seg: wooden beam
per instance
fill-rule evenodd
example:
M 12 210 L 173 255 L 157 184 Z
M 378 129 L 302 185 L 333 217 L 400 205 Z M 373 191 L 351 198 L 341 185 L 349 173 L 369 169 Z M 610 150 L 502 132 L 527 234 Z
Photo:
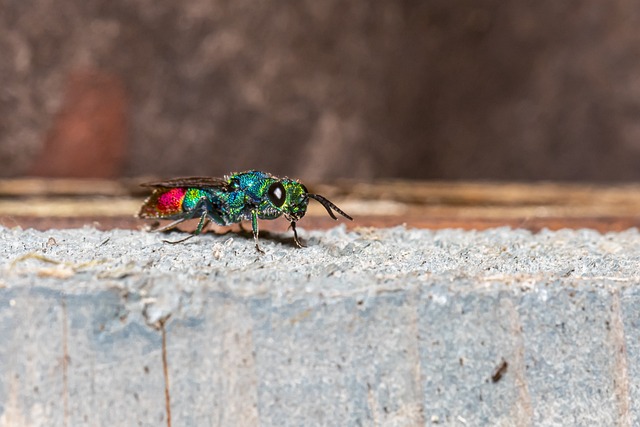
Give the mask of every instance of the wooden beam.
M 601 231 L 618 230 L 640 226 L 640 184 L 604 185 L 549 183 L 499 183 L 382 181 L 371 183 L 343 181 L 333 185 L 309 185 L 310 190 L 325 195 L 357 219 L 349 227 L 383 227 L 404 224 L 410 227 L 481 229 L 504 226 L 534 230 L 568 228 L 593 228 Z M 75 227 L 96 222 L 103 228 L 136 228 L 146 223 L 134 217 L 148 190 L 137 185 L 149 179 L 133 179 L 120 181 L 53 179 L 0 179 L 0 224 L 8 227 L 16 226 L 40 228 Z M 312 202 L 307 215 L 299 225 L 309 228 L 323 228 L 335 225 L 320 205 Z M 279 230 L 287 227 L 279 221 L 262 221 L 267 229 Z

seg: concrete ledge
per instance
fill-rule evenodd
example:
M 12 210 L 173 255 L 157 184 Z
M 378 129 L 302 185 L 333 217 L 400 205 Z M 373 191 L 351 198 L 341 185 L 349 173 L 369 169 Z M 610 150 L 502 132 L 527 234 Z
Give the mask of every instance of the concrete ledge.
M 589 230 L 532 233 L 504 228 L 475 233 L 453 230 L 362 229 L 347 233 L 342 227 L 323 232 L 300 231 L 309 247 L 296 250 L 287 235 L 261 239 L 266 255 L 257 255 L 250 239 L 234 234 L 202 236 L 174 246 L 161 241 L 180 237 L 124 230 L 101 232 L 91 228 L 42 232 L 0 228 L 0 368 L 0 426 L 90 425 L 94 426 L 171 425 L 179 426 L 420 425 L 635 425 L 640 423 L 640 277 L 640 234 L 635 230 L 603 235 Z

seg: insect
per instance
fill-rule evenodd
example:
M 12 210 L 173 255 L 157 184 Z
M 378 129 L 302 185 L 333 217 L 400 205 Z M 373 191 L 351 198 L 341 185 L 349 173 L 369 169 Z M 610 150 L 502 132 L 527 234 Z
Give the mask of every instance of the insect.
M 224 226 L 247 220 L 251 221 L 253 234 L 257 251 L 263 254 L 258 241 L 258 219 L 273 219 L 283 216 L 289 221 L 294 234 L 294 241 L 298 247 L 302 247 L 296 231 L 296 222 L 304 216 L 310 199 L 320 202 L 334 220 L 338 219 L 333 211 L 350 220 L 354 220 L 325 197 L 308 192 L 305 186 L 296 180 L 277 177 L 265 172 L 252 170 L 244 172 L 231 174 L 223 178 L 199 177 L 188 177 L 148 183 L 142 185 L 153 189 L 152 194 L 145 200 L 137 217 L 173 220 L 171 223 L 153 231 L 167 231 L 190 219 L 199 218 L 198 225 L 191 235 L 199 235 L 209 222 Z
M 502 359 L 500 364 L 499 364 L 497 368 L 495 368 L 493 373 L 491 377 L 492 382 L 495 383 L 499 382 L 503 376 L 507 371 L 508 367 L 508 363 L 506 360 Z

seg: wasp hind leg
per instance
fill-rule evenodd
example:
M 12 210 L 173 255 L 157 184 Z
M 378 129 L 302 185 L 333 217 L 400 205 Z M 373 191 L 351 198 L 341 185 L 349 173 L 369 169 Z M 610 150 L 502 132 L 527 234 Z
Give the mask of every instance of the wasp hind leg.
M 208 216 L 206 210 L 201 216 L 198 225 L 192 234 L 191 234 L 185 238 L 175 241 L 163 240 L 163 242 L 173 244 L 177 244 L 182 243 L 190 239 L 195 236 L 199 235 L 209 222 Z M 175 226 L 186 219 L 182 219 L 178 220 L 171 224 L 168 224 Z
M 149 231 L 156 232 L 161 232 L 168 231 L 176 227 L 181 223 L 187 220 L 187 218 L 181 218 L 179 219 L 174 221 L 167 225 L 162 227 L 154 228 Z

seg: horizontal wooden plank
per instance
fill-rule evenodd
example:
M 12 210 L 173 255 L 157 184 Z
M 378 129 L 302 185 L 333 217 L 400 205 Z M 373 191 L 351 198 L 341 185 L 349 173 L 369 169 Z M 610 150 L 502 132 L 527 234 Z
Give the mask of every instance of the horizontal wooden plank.
M 448 218 L 377 216 L 356 217 L 353 222 L 345 221 L 337 222 L 328 217 L 306 216 L 297 224 L 299 228 L 310 230 L 331 228 L 343 224 L 349 229 L 361 230 L 368 227 L 390 227 L 403 225 L 412 228 L 440 229 L 455 228 L 470 230 L 482 230 L 500 227 L 520 228 L 536 232 L 546 228 L 552 230 L 590 228 L 601 232 L 621 231 L 631 228 L 640 228 L 640 217 L 556 218 L 551 217 L 520 219 L 496 218 Z M 30 228 L 41 230 L 60 228 L 78 228 L 89 225 L 102 230 L 117 229 L 143 229 L 148 227 L 152 222 L 130 217 L 104 217 L 98 216 L 54 217 L 0 216 L 0 225 L 11 228 L 13 227 Z M 289 224 L 283 219 L 271 221 L 260 221 L 260 229 L 266 231 L 282 232 L 288 229 Z M 218 233 L 239 229 L 239 227 L 223 227 L 211 226 L 208 228 Z M 180 226 L 180 230 L 189 231 L 195 229 L 196 221 L 189 221 Z M 250 228 L 250 224 L 246 223 L 245 229 Z
M 532 229 L 591 228 L 602 231 L 623 229 L 640 226 L 640 186 L 635 184 L 609 186 L 576 184 L 542 183 L 411 182 L 407 181 L 392 181 L 369 183 L 343 181 L 333 185 L 309 185 L 310 190 L 325 195 L 357 220 L 352 223 L 345 221 L 349 227 L 381 227 L 405 224 L 410 227 L 482 229 L 504 226 Z M 17 179 L 13 180 L 0 180 L 0 224 L 7 226 L 33 227 L 40 229 L 63 227 L 76 227 L 97 222 L 101 228 L 135 228 L 144 226 L 144 221 L 134 218 L 148 190 L 140 188 L 138 184 L 148 179 L 133 179 L 122 181 Z M 319 204 L 311 202 L 307 216 L 300 223 L 300 227 L 323 228 L 336 225 Z M 287 228 L 286 221 L 263 221 L 265 229 L 279 230 Z

